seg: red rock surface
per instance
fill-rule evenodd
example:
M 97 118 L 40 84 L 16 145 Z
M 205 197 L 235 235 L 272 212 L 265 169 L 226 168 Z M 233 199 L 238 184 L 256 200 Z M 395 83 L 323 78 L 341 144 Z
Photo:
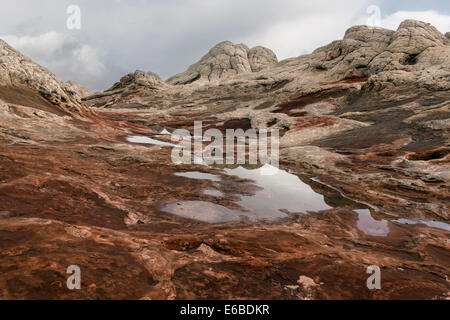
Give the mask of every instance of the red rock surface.
M 76 108 L 41 94 L 33 87 L 3 86 L 0 90 L 0 297 L 4 299 L 449 299 L 449 231 L 422 224 L 402 224 L 397 219 L 449 221 L 449 149 L 448 140 L 449 90 L 442 90 L 442 80 L 404 80 L 404 71 L 395 70 L 375 72 L 368 68 L 363 75 L 347 76 L 339 69 L 342 57 L 326 54 L 323 59 L 338 59 L 332 72 L 314 68 L 303 71 L 304 59 L 317 62 L 328 47 L 310 56 L 282 62 L 264 71 L 213 84 L 172 86 L 150 74 L 140 74 L 140 83 L 133 83 L 132 74 L 123 81 L 119 91 L 110 91 L 73 102 Z M 295 134 L 311 135 L 308 142 L 302 143 L 297 136 L 281 149 L 281 167 L 296 174 L 334 209 L 293 215 L 278 221 L 209 224 L 164 213 L 161 209 L 164 204 L 181 200 L 204 201 L 235 209 L 240 196 L 252 194 L 255 190 L 250 181 L 227 175 L 220 166 L 176 165 L 171 162 L 171 148 L 126 142 L 129 135 L 144 135 L 167 141 L 168 137 L 154 136 L 164 129 L 192 128 L 195 120 L 203 121 L 205 128 L 281 128 L 282 143 Z M 357 209 L 370 208 L 372 220 L 384 223 L 389 230 L 386 236 L 373 236 L 361 231 Z M 221 176 L 221 198 L 205 194 L 204 189 L 217 189 L 216 181 L 196 180 L 174 175 L 186 171 L 198 171 Z M 382 273 L 382 290 L 369 290 L 366 285 L 369 265 L 379 265 Z M 81 268 L 82 290 L 68 290 L 66 268 L 76 264 Z M 425 58 L 423 75 L 430 69 Z M 449 44 L 440 44 L 445 51 Z

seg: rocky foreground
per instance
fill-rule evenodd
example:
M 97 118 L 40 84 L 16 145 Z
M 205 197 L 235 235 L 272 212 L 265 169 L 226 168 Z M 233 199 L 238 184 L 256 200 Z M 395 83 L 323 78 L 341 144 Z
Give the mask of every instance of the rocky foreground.
M 396 31 L 360 26 L 350 28 L 343 38 L 304 56 L 279 61 L 271 50 L 261 47 L 252 48 L 227 42 L 220 43 L 188 70 L 165 81 L 154 73 L 138 71 L 125 76 L 108 91 L 93 94 L 75 83 L 60 80 L 0 40 L 0 299 L 449 299 L 449 208 L 450 49 L 449 38 L 430 25 L 419 21 L 407 20 Z M 297 175 L 323 197 L 331 209 L 315 212 L 301 212 L 277 221 L 247 221 L 212 224 L 164 213 L 162 208 L 165 204 L 185 200 L 208 202 L 236 210 L 238 197 L 252 194 L 252 181 L 229 175 L 221 168 L 196 165 L 174 165 L 171 160 L 171 148 L 155 145 L 129 143 L 126 138 L 133 134 L 171 140 L 158 134 L 163 130 L 192 129 L 195 120 L 203 122 L 205 128 L 280 129 L 281 168 Z M 361 229 L 357 209 L 370 209 L 372 220 L 384 222 L 389 231 L 381 236 Z M 71 291 L 66 288 L 66 268 L 76 264 L 82 269 L 82 289 Z M 368 290 L 366 268 L 371 265 L 381 266 L 382 290 Z M 205 172 L 221 177 L 221 182 L 180 177 L 176 172 Z M 205 193 L 205 189 L 217 189 L 222 195 L 215 196 Z

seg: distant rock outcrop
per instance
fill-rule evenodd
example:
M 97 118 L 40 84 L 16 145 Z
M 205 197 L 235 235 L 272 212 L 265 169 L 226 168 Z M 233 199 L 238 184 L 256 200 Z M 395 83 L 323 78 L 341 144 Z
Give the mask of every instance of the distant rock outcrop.
M 74 90 L 72 85 L 60 81 L 55 75 L 45 68 L 34 62 L 30 59 L 14 49 L 4 41 L 0 39 L 0 86 L 5 87 L 23 87 L 27 89 L 31 89 L 50 103 L 65 112 L 78 111 L 82 109 L 80 102 L 82 98 L 76 90 Z
M 130 299 L 134 300 L 237 299 L 372 299 L 448 300 L 450 202 L 448 188 L 450 184 L 450 48 L 448 38 L 426 23 L 408 20 L 395 31 L 361 26 L 350 28 L 343 38 L 308 54 L 278 62 L 272 51 L 261 47 L 251 48 L 226 42 L 220 44 L 186 72 L 169 79 L 170 85 L 151 72 L 136 71 L 125 76 L 108 91 L 83 98 L 86 102 L 78 105 L 77 97 L 85 94 L 76 84 L 61 82 L 52 74 L 0 41 L 0 299 Z M 363 267 L 373 262 L 383 264 L 384 290 L 368 292 Z M 63 283 L 68 262 L 83 263 L 83 290 L 67 290 Z M 243 213 L 245 218 L 234 223 L 204 224 L 205 217 L 224 217 L 232 221 Z M 270 143 L 271 165 L 281 164 L 281 171 L 264 164 Z M 87 110 L 74 117 L 69 105 Z M 259 178 L 258 170 L 276 175 Z M 207 159 L 214 158 L 218 165 L 207 165 Z M 169 143 L 179 143 L 179 148 L 169 148 Z M 204 130 L 199 135 L 196 129 L 199 123 Z M 244 138 L 238 129 L 247 131 Z M 253 157 L 260 165 L 251 164 Z M 178 207 L 175 213 L 168 207 Z
M 120 89 L 131 88 L 136 88 L 141 87 L 151 89 L 157 89 L 166 86 L 166 83 L 156 74 L 152 72 L 146 72 L 139 70 L 128 74 L 121 78 L 119 82 L 115 84 L 109 89 L 106 91 L 112 91 Z
M 316 50 L 311 54 L 289 59 L 279 63 L 275 54 L 269 49 L 262 47 L 249 48 L 243 44 L 234 44 L 228 41 L 220 43 L 214 47 L 198 62 L 189 67 L 186 72 L 176 75 L 168 80 L 169 85 L 183 85 L 193 83 L 201 84 L 220 81 L 262 71 L 262 77 L 269 79 L 275 77 L 280 81 L 286 76 L 299 72 L 293 69 L 307 71 L 300 65 L 306 65 L 308 70 L 314 72 L 321 72 L 324 77 L 335 80 L 368 78 L 381 75 L 380 79 L 387 77 L 382 73 L 389 72 L 389 78 L 394 77 L 403 82 L 408 81 L 414 82 L 420 77 L 420 86 L 430 86 L 439 90 L 449 88 L 448 73 L 450 69 L 450 57 L 449 34 L 444 35 L 429 23 L 413 20 L 404 20 L 396 31 L 380 28 L 374 28 L 366 26 L 358 26 L 352 27 L 347 30 L 343 39 L 335 41 Z M 422 70 L 433 68 L 433 72 L 426 74 Z M 407 74 L 397 71 L 409 72 Z
M 433 76 L 436 80 L 436 75 L 441 74 L 444 78 L 450 69 L 450 53 L 449 40 L 434 27 L 427 23 L 413 20 L 407 20 L 401 23 L 397 31 L 393 31 L 380 28 L 372 28 L 365 26 L 358 26 L 350 28 L 346 33 L 343 40 L 335 41 L 330 44 L 318 49 L 309 57 L 312 68 L 321 71 L 325 71 L 333 77 L 338 79 L 376 75 L 376 74 L 389 71 L 398 71 L 411 72 L 411 82 L 415 80 L 417 76 L 413 76 L 412 72 L 418 72 L 426 68 L 434 67 L 434 72 Z
M 260 46 L 258 46 L 253 48 L 248 51 L 248 57 L 250 65 L 252 72 L 258 72 L 278 63 L 277 57 L 273 51 L 267 48 Z
M 277 63 L 278 61 L 275 54 L 269 49 L 262 47 L 257 47 L 250 49 L 245 44 L 238 44 L 236 45 L 228 41 L 220 43 L 211 49 L 200 61 L 189 67 L 187 71 L 168 79 L 168 83 L 175 85 L 189 84 L 197 81 L 202 82 L 212 82 L 229 78 L 241 74 L 260 71 L 269 67 Z

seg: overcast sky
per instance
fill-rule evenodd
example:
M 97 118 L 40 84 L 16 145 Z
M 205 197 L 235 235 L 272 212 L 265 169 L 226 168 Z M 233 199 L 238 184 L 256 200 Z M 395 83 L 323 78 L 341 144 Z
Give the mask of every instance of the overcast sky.
M 394 1 L 380 0 L 316 0 L 312 1 L 290 0 L 39 0 L 20 0 L 10 1 L 0 0 L 0 37 L 20 51 L 51 70 L 62 80 L 74 80 L 93 90 L 105 90 L 124 75 L 137 69 L 156 72 L 165 79 L 184 70 L 191 64 L 197 61 L 217 43 L 226 40 L 238 43 L 246 43 L 249 47 L 263 45 L 273 50 L 280 60 L 310 52 L 320 46 L 341 38 L 348 27 L 358 24 L 367 24 L 377 20 L 384 28 L 396 29 L 403 19 L 414 18 L 431 23 L 444 33 L 450 31 L 450 0 L 398 0 Z M 66 11 L 70 5 L 77 5 L 81 10 L 81 29 L 71 29 L 66 26 L 69 15 Z M 377 11 L 373 6 L 379 7 L 380 19 L 377 19 Z

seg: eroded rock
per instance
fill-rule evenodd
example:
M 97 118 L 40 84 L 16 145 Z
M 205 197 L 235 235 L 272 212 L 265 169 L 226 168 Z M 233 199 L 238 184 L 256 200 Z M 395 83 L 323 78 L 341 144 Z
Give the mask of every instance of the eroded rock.
M 250 49 L 245 44 L 238 44 L 236 45 L 228 41 L 220 43 L 214 47 L 197 63 L 189 67 L 187 71 L 168 79 L 168 83 L 176 85 L 185 84 L 189 84 L 195 82 L 212 82 L 227 79 L 237 75 L 260 71 L 268 67 L 277 63 L 277 59 L 274 53 L 269 49 L 262 47 L 257 47 Z
M 176 76 L 166 83 L 154 74 L 138 71 L 125 76 L 109 91 L 90 96 L 87 101 L 95 112 L 74 119 L 61 103 L 65 85 L 44 70 L 3 45 L 2 85 L 0 92 L 0 269 L 5 271 L 0 278 L 0 297 L 7 299 L 59 298 L 68 299 L 448 299 L 448 230 L 438 224 L 448 222 L 449 140 L 448 45 L 435 29 L 425 23 L 406 21 L 395 31 L 362 27 L 349 28 L 344 38 L 307 55 L 278 62 L 268 49 L 247 47 L 226 42 L 219 45 L 185 73 Z M 189 218 L 200 210 L 181 205 L 186 201 L 234 210 L 243 210 L 236 203 L 260 189 L 250 181 L 228 175 L 219 167 L 172 164 L 170 148 L 158 145 L 132 144 L 125 137 L 140 135 L 170 142 L 170 135 L 160 135 L 180 128 L 193 131 L 193 121 L 202 121 L 205 128 L 279 129 L 281 138 L 280 164 L 321 195 L 331 209 L 306 214 L 283 211 L 288 217 L 271 223 L 234 220 L 226 224 L 213 225 Z M 67 265 L 80 263 L 84 274 L 82 290 L 70 291 L 64 287 Z M 382 268 L 382 291 L 367 290 L 367 267 L 375 264 Z M 179 177 L 179 171 L 214 175 L 216 181 Z M 179 204 L 180 216 L 162 211 L 166 203 Z M 38 93 L 40 83 L 54 98 L 54 105 Z M 382 225 L 382 233 L 366 232 Z
M 167 85 L 156 73 L 150 72 L 146 72 L 139 70 L 135 71 L 135 72 L 128 74 L 121 78 L 119 82 L 115 84 L 109 89 L 106 91 L 112 91 L 125 88 L 134 89 L 141 87 L 149 89 L 159 89 Z
M 73 90 L 72 85 L 63 82 L 56 78 L 56 76 L 48 70 L 37 64 L 14 49 L 1 39 L 0 42 L 0 86 L 5 87 L 24 87 L 34 91 L 50 103 L 59 107 L 60 111 L 78 112 L 84 108 L 80 105 L 81 97 L 78 92 Z

